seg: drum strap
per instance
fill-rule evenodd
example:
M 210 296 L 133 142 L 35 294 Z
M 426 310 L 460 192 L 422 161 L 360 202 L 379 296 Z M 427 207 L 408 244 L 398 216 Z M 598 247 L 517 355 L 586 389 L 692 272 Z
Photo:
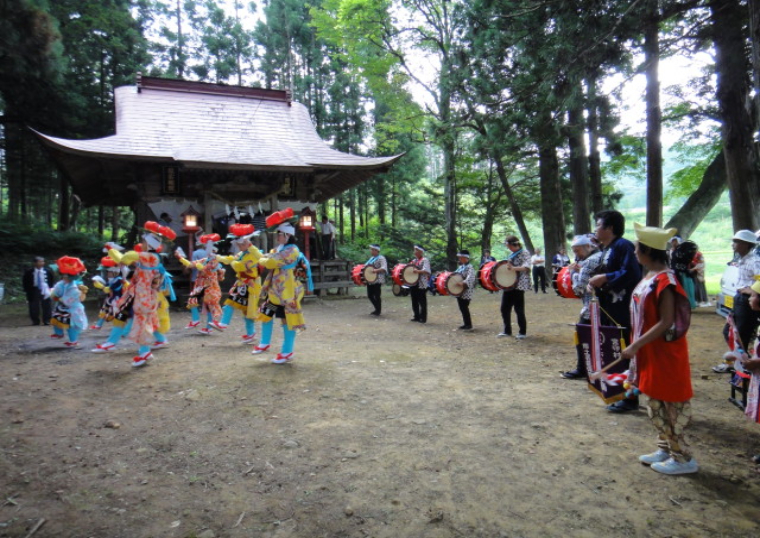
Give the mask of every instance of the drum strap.
M 521 248 L 510 255 L 507 259 L 510 261 L 514 259 L 521 253 L 522 253 L 523 249 Z
M 464 273 L 464 272 L 466 268 L 466 264 L 462 264 L 457 268 L 455 272 L 460 273 Z
M 374 256 L 368 260 L 365 265 L 373 265 L 378 258 L 377 256 Z

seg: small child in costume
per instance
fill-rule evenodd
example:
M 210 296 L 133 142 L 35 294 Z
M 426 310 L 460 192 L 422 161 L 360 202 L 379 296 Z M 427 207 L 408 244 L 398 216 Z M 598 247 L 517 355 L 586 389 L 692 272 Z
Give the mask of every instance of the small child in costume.
M 134 273 L 130 274 L 130 266 L 134 266 L 138 257 L 138 253 L 141 248 L 139 244 L 135 246 L 135 250 L 122 254 L 124 248 L 113 243 L 106 243 L 106 249 L 108 257 L 119 269 L 119 274 L 122 280 L 121 289 L 116 288 L 118 292 L 118 298 L 114 301 L 111 320 L 112 327 L 107 340 L 90 350 L 94 353 L 107 353 L 115 350 L 119 342 L 131 329 L 134 318 L 132 308 L 132 301 L 122 301 L 122 297 L 131 284 Z M 109 284 L 110 291 L 114 294 L 114 288 Z
M 74 348 L 78 346 L 78 338 L 81 332 L 87 328 L 88 324 L 84 307 L 82 302 L 86 296 L 88 288 L 82 284 L 81 278 L 87 270 L 81 260 L 75 257 L 63 256 L 57 260 L 58 269 L 62 279 L 53 288 L 51 297 L 55 305 L 52 316 L 51 322 L 54 332 L 51 337 L 55 339 L 63 339 L 65 329 L 69 340 L 63 344 L 67 347 Z
M 631 344 L 621 352 L 621 357 L 632 360 L 628 382 L 649 397 L 648 414 L 658 433 L 658 451 L 640 456 L 639 461 L 657 472 L 670 475 L 694 473 L 698 471 L 698 464 L 692 456 L 684 439 L 684 430 L 691 421 L 691 400 L 693 393 L 690 374 L 688 345 L 685 336 L 689 326 L 691 311 L 689 300 L 673 270 L 669 268 L 666 247 L 668 241 L 677 231 L 673 228 L 666 230 L 637 224 L 633 225 L 637 239 L 635 251 L 638 261 L 648 271 L 634 290 L 630 306 L 631 316 Z
M 89 327 L 92 330 L 100 330 L 106 322 L 112 322 L 116 313 L 116 305 L 122 294 L 125 283 L 124 277 L 122 274 L 120 265 L 108 256 L 104 256 L 101 260 L 101 264 L 97 269 L 103 274 L 92 277 L 93 286 L 105 294 L 98 317 L 97 321 Z
M 146 221 L 139 252 L 132 251 L 121 256 L 120 262 L 126 265 L 136 264 L 131 284 L 122 297 L 119 303 L 119 308 L 126 307 L 131 301 L 133 316 L 132 324 L 128 337 L 139 346 L 137 354 L 133 359 L 132 367 L 144 366 L 152 358 L 151 347 L 166 339 L 161 332 L 161 323 L 159 317 L 159 308 L 161 291 L 165 276 L 165 271 L 157 254 L 162 248 L 162 239 L 173 240 L 177 235 L 169 228 L 152 221 Z M 108 253 L 114 260 L 119 257 L 119 252 L 113 249 Z
M 175 256 L 185 267 L 197 269 L 197 275 L 186 306 L 191 312 L 191 320 L 185 328 L 189 329 L 199 327 L 201 320 L 201 310 L 206 313 L 206 326 L 198 330 L 203 334 L 208 335 L 212 333 L 211 328 L 222 332 L 225 328 L 220 324 L 222 312 L 220 304 L 221 298 L 221 290 L 219 282 L 224 279 L 225 270 L 216 255 L 215 244 L 222 239 L 218 234 L 206 234 L 199 237 L 199 242 L 204 245 L 207 253 L 206 257 L 194 262 L 187 259 L 182 250 L 178 248 L 175 252 Z
M 304 285 L 295 277 L 295 270 L 303 256 L 295 244 L 295 230 L 289 220 L 293 218 L 292 207 L 269 216 L 266 221 L 267 227 L 276 227 L 277 231 L 276 241 L 278 246 L 265 257 L 254 245 L 247 250 L 253 254 L 255 261 L 269 270 L 262 287 L 262 297 L 266 297 L 266 302 L 262 305 L 258 318 L 262 323 L 262 334 L 260 343 L 253 348 L 253 355 L 269 351 L 275 317 L 282 320 L 284 338 L 280 353 L 271 362 L 275 364 L 283 364 L 293 360 L 296 333 L 306 329 L 301 304 L 304 294 Z
M 235 238 L 233 242 L 239 251 L 235 256 L 219 257 L 220 261 L 231 266 L 235 272 L 237 279 L 229 292 L 222 311 L 222 318 L 220 324 L 224 329 L 228 327 L 236 309 L 242 313 L 245 325 L 245 333 L 242 337 L 243 344 L 253 344 L 255 340 L 255 320 L 258 314 L 258 305 L 261 288 L 261 281 L 258 264 L 255 260 L 256 256 L 248 250 L 252 245 L 250 238 L 256 234 L 253 224 L 235 224 L 230 227 L 230 231 Z

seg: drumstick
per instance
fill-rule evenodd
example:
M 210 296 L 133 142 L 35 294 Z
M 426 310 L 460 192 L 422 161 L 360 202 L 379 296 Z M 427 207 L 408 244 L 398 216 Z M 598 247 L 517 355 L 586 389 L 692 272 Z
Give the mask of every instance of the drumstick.
M 588 378 L 592 381 L 595 381 L 601 378 L 602 374 L 607 372 L 611 368 L 625 359 L 622 356 L 617 359 L 603 368 L 597 372 L 590 373 Z

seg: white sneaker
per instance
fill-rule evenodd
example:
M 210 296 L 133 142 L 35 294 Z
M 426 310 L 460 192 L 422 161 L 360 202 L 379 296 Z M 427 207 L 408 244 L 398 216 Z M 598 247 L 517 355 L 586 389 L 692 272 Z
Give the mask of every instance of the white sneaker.
M 497 335 L 498 338 L 506 337 L 510 337 L 513 335 L 503 332 L 502 332 Z
M 218 331 L 223 332 L 226 327 L 215 321 L 211 321 L 208 326 Z
M 733 367 L 725 363 L 720 363 L 722 364 L 717 365 L 712 368 L 713 371 L 717 373 L 733 373 L 734 369 Z
M 278 353 L 277 357 L 272 359 L 271 362 L 274 364 L 283 364 L 292 361 L 293 357 L 293 353 L 292 352 L 287 354 Z
M 211 329 L 207 328 L 201 328 L 200 327 L 199 332 L 204 335 L 209 335 L 213 334 L 213 331 Z
M 115 350 L 115 345 L 109 342 L 104 342 L 106 343 L 95 345 L 97 346 L 90 351 L 93 353 L 106 353 Z
M 200 325 L 200 321 L 190 321 L 185 327 L 185 329 L 192 329 L 197 327 Z
M 241 335 L 241 340 L 243 344 L 251 344 L 255 343 L 255 339 L 256 335 L 255 334 L 251 335 Z
M 160 349 L 164 348 L 169 347 L 169 342 L 167 341 L 161 341 L 163 342 L 156 341 L 151 347 L 152 350 Z
M 260 354 L 265 352 L 270 349 L 270 345 L 259 345 L 261 344 L 254 346 L 253 351 L 252 349 L 252 354 Z
M 526 335 L 522 334 L 519 334 L 514 337 L 518 340 L 522 340 L 526 338 Z
M 690 474 L 698 472 L 699 467 L 695 459 L 692 458 L 689 462 L 679 462 L 672 458 L 670 458 L 665 461 L 651 464 L 651 469 L 663 474 L 672 475 Z
M 650 454 L 639 456 L 639 460 L 642 464 L 647 465 L 651 465 L 655 463 L 659 463 L 664 462 L 670 458 L 670 456 L 668 452 L 662 449 L 658 449 L 657 451 Z

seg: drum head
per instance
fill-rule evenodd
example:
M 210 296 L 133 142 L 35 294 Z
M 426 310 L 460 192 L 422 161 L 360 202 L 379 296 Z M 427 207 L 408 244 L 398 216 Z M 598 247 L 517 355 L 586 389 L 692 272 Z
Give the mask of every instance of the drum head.
M 378 279 L 378 274 L 374 271 L 374 267 L 369 265 L 365 265 L 362 270 L 362 275 L 366 283 L 371 284 L 375 283 Z
M 517 272 L 509 268 L 508 261 L 498 261 L 493 274 L 493 281 L 498 288 L 503 290 L 512 288 L 516 285 L 517 277 Z
M 446 288 L 448 292 L 451 296 L 458 297 L 462 295 L 464 291 L 464 279 L 461 273 L 455 273 L 450 274 L 446 282 Z
M 415 267 L 411 264 L 407 264 L 403 269 L 401 275 L 404 284 L 408 286 L 412 286 L 417 284 L 419 280 L 419 274 L 414 272 Z

